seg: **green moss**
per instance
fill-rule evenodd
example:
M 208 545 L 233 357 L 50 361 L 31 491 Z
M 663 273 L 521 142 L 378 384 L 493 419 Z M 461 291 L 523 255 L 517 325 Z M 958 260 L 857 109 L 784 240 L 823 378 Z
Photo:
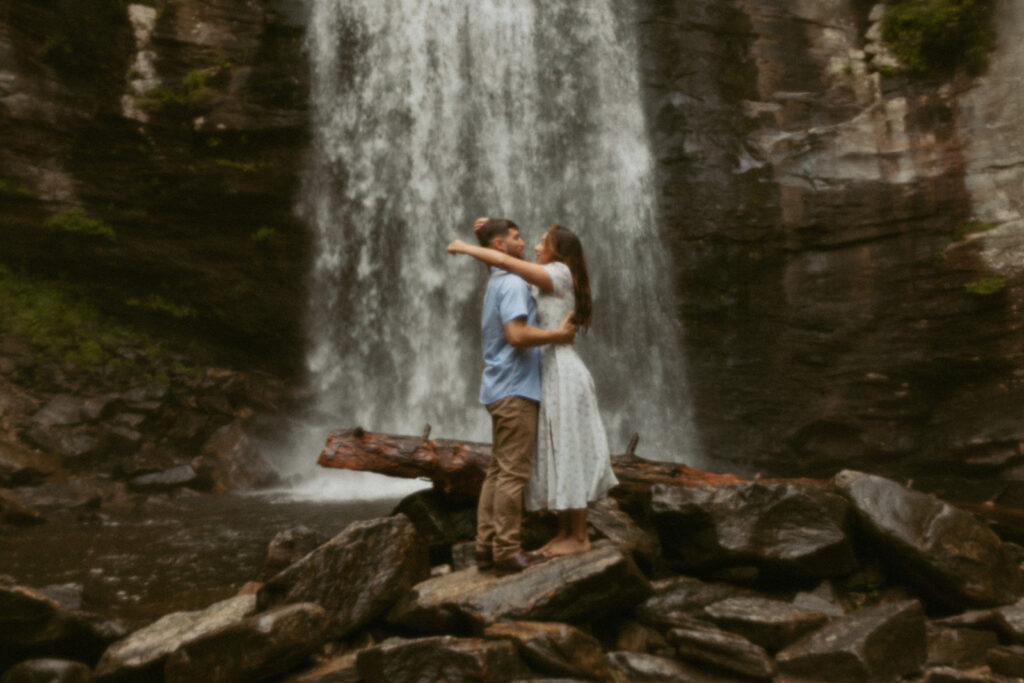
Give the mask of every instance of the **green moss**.
M 266 244 L 274 241 L 279 237 L 279 233 L 275 228 L 267 226 L 261 226 L 258 230 L 251 235 L 251 239 L 258 244 Z
M 982 73 L 987 65 L 988 53 L 994 48 L 996 35 L 992 25 L 993 0 L 899 0 L 887 6 L 882 21 L 882 39 L 911 72 L 919 74 L 948 73 L 963 66 L 972 74 Z
M 22 182 L 11 179 L 0 178 L 0 197 L 29 198 L 35 197 L 34 191 Z
M 260 170 L 272 168 L 276 165 L 272 162 L 264 161 L 259 161 L 245 162 L 223 158 L 218 158 L 213 160 L 214 164 L 222 167 L 240 171 L 244 173 L 252 173 Z
M 126 305 L 133 307 L 141 308 L 150 311 L 167 314 L 176 319 L 181 319 L 194 318 L 197 314 L 195 309 L 188 305 L 176 304 L 167 300 L 160 296 L 155 294 L 151 294 L 142 299 L 138 298 L 130 298 L 125 301 Z
M 99 237 L 113 241 L 116 240 L 116 232 L 110 225 L 99 219 L 92 218 L 79 208 L 73 210 L 52 215 L 45 223 L 47 228 L 75 234 Z
M 1006 279 L 999 277 L 987 277 L 964 285 L 965 290 L 972 295 L 981 296 L 990 296 L 1004 291 L 1007 285 Z
M 103 386 L 107 381 L 120 382 L 144 376 L 172 372 L 192 376 L 202 371 L 187 366 L 148 336 L 105 318 L 87 300 L 66 286 L 18 274 L 0 265 L 0 334 L 15 336 L 30 345 L 33 362 L 16 370 L 17 380 L 32 384 L 44 382 L 47 367 L 58 366 L 95 386 Z
M 952 241 L 957 242 L 963 240 L 967 235 L 988 231 L 998 226 L 997 223 L 977 221 L 969 221 L 957 226 L 954 230 L 952 236 Z

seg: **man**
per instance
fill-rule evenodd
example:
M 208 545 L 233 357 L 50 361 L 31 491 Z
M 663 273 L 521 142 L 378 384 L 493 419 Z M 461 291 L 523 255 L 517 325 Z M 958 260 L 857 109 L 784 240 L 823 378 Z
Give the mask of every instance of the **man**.
M 493 567 L 500 573 L 518 572 L 545 559 L 522 551 L 520 533 L 524 489 L 530 477 L 541 393 L 539 346 L 551 343 L 572 342 L 576 327 L 566 318 L 554 331 L 536 328 L 536 302 L 527 283 L 517 275 L 492 267 L 483 305 L 482 320 L 482 342 L 484 365 L 480 396 L 492 419 L 492 457 L 486 473 L 479 500 L 475 559 L 480 569 Z M 515 223 L 505 219 L 480 218 L 473 226 L 481 246 L 488 247 L 522 260 L 525 244 Z

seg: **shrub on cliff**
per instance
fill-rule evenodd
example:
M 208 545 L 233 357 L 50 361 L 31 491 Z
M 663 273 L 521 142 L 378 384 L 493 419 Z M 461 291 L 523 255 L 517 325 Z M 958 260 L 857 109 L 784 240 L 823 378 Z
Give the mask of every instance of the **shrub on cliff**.
M 994 48 L 996 35 L 992 23 L 993 0 L 898 0 L 887 7 L 882 22 L 882 36 L 887 45 L 912 72 L 923 74 L 945 73 L 963 67 L 973 74 L 981 73 L 986 68 L 988 53 Z

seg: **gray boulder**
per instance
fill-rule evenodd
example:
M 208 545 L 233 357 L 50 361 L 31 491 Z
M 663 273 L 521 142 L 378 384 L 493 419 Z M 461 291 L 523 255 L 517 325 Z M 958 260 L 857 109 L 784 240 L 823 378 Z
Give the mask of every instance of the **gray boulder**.
M 429 575 L 426 557 L 412 524 L 404 514 L 352 523 L 335 537 L 308 554 L 269 580 L 258 592 L 258 602 L 261 610 L 293 602 L 314 602 L 325 608 L 332 617 L 332 630 L 337 637 L 343 637 L 385 612 L 418 581 Z
M 0 489 L 0 524 L 8 524 L 18 526 L 27 526 L 44 523 L 48 520 L 44 514 L 30 505 L 14 492 L 9 490 Z
M 909 490 L 890 480 L 878 476 L 846 470 L 834 476 L 835 486 L 851 503 L 865 531 L 883 550 L 886 561 L 922 593 L 937 602 L 953 607 L 1002 605 L 1015 601 L 1024 589 L 1024 578 L 1018 565 L 997 535 L 967 512 L 954 507 L 931 495 Z
M 0 487 L 26 486 L 40 483 L 48 476 L 58 471 L 60 466 L 59 459 L 51 454 L 34 452 L 15 443 L 0 441 Z
M 687 488 L 658 484 L 651 488 L 652 520 L 659 534 L 665 557 L 684 570 L 706 570 L 720 567 L 752 565 L 764 573 L 780 578 L 802 580 L 840 575 L 850 571 L 855 563 L 852 545 L 844 530 L 849 505 L 842 498 L 812 487 L 801 488 L 788 484 L 769 484 L 749 482 L 721 487 Z
M 735 676 L 726 678 L 706 672 L 672 658 L 648 654 L 623 651 L 609 652 L 606 657 L 611 674 L 612 680 L 633 683 L 724 683 L 731 680 L 736 681 Z
M 320 606 L 312 603 L 298 603 L 277 608 L 251 617 L 185 643 L 169 656 L 164 667 L 164 678 L 167 683 L 193 683 L 200 680 L 206 683 L 245 683 L 262 680 L 283 674 L 300 664 L 323 643 L 327 636 L 330 617 Z
M 835 619 L 824 627 L 778 653 L 776 657 L 779 673 L 785 681 L 820 681 L 822 672 L 827 670 L 830 683 L 854 683 L 895 681 L 905 675 L 919 670 L 926 660 L 926 638 L 924 613 L 921 604 L 914 600 L 869 607 L 855 614 Z
M 688 627 L 673 628 L 668 633 L 668 640 L 675 645 L 680 658 L 697 664 L 706 665 L 737 674 L 754 678 L 770 678 L 774 673 L 774 663 L 763 648 L 736 634 L 708 627 L 704 628 L 692 625 Z
M 984 665 L 986 654 L 991 648 L 999 644 L 998 638 L 995 632 L 981 629 L 948 627 L 933 623 L 928 623 L 926 632 L 927 636 L 927 665 L 932 666 L 950 666 L 958 668 L 966 668 Z
M 681 576 L 652 582 L 652 595 L 637 607 L 636 613 L 639 621 L 652 626 L 666 630 L 696 616 L 703 616 L 703 609 L 709 605 L 729 598 L 745 596 L 750 597 L 756 594 L 751 590 L 723 582 L 705 582 L 694 577 Z
M 552 559 L 517 574 L 500 576 L 473 568 L 430 579 L 415 586 L 391 611 L 387 618 L 390 623 L 418 631 L 432 633 L 468 632 L 480 633 L 485 626 L 501 619 L 532 621 L 572 621 L 589 619 L 630 610 L 650 593 L 649 583 L 631 559 L 607 541 L 599 541 L 589 552 Z
M 600 644 L 596 639 L 569 625 L 560 623 L 530 622 L 503 622 L 491 625 L 484 632 L 484 637 L 490 639 L 504 639 L 515 643 L 522 658 L 536 671 L 554 676 L 590 679 L 607 679 L 609 674 L 605 657 Z
M 808 633 L 824 626 L 829 617 L 819 611 L 802 609 L 790 603 L 760 597 L 734 597 L 714 603 L 704 608 L 706 618 L 724 630 L 738 634 L 771 652 L 780 650 Z
M 69 395 L 57 395 L 33 415 L 32 422 L 37 425 L 44 427 L 51 427 L 59 425 L 73 425 L 81 423 L 84 419 L 85 405 L 85 399 Z
M 303 525 L 300 525 L 277 533 L 268 545 L 267 555 L 262 572 L 263 577 L 271 577 L 314 550 L 328 540 L 324 535 Z
M 0 580 L 0 671 L 22 661 L 39 657 L 71 659 L 92 664 L 97 660 L 109 644 L 124 636 L 125 628 L 119 621 L 107 619 L 90 613 L 69 609 L 39 591 Z
M 57 659 L 33 659 L 22 662 L 7 670 L 0 679 L 0 683 L 85 683 L 90 679 L 91 669 L 81 662 Z
M 95 678 L 100 681 L 136 681 L 144 683 L 160 679 L 168 656 L 182 646 L 221 629 L 240 622 L 256 610 L 256 600 L 254 595 L 241 595 L 219 602 L 199 611 L 172 613 L 112 644 L 103 654 L 95 670 Z
M 146 474 L 132 478 L 128 483 L 129 489 L 140 492 L 156 493 L 171 491 L 186 486 L 199 486 L 200 482 L 197 473 L 190 465 L 181 465 L 164 471 Z
M 390 683 L 424 683 L 436 681 L 508 681 L 531 676 L 531 672 L 519 655 L 515 645 L 505 640 L 487 640 L 476 638 L 458 638 L 449 635 L 417 639 L 391 638 L 375 646 L 360 651 L 357 657 L 357 670 L 364 681 L 386 681 Z
M 1024 678 L 1024 646 L 1016 645 L 997 646 L 989 650 L 986 656 L 986 661 L 992 671 L 1002 675 L 1019 679 Z

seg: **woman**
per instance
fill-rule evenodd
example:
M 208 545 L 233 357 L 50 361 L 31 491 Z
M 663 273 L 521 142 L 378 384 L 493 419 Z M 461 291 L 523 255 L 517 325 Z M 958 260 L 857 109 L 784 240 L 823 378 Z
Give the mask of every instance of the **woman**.
M 552 509 L 558 514 L 559 533 L 537 552 L 550 557 L 588 551 L 590 547 L 586 521 L 586 503 L 603 497 L 618 482 L 612 470 L 606 434 L 600 417 L 592 377 L 570 343 L 543 346 L 541 361 L 542 393 L 538 422 L 537 447 L 526 495 L 526 509 Z M 538 289 L 537 312 L 540 328 L 553 329 L 571 311 L 577 328 L 588 328 L 591 322 L 592 306 L 588 272 L 581 243 L 573 232 L 559 225 L 551 225 L 534 248 L 538 263 L 531 263 L 494 250 L 455 240 L 448 247 L 449 253 L 470 255 L 485 263 L 518 275 Z

